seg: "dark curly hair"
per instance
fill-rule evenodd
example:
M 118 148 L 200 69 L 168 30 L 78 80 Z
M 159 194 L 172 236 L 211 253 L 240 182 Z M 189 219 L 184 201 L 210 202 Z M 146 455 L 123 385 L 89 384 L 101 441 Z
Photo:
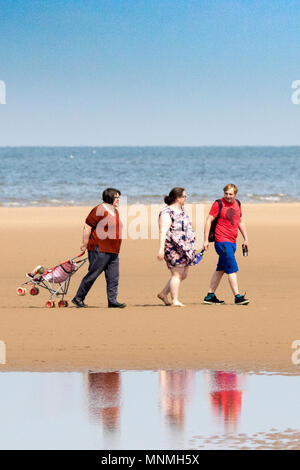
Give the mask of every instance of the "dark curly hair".
M 169 205 L 173 204 L 176 200 L 178 198 L 182 196 L 185 189 L 180 187 L 174 187 L 170 192 L 168 196 L 166 195 L 164 198 L 164 202 L 168 205 Z

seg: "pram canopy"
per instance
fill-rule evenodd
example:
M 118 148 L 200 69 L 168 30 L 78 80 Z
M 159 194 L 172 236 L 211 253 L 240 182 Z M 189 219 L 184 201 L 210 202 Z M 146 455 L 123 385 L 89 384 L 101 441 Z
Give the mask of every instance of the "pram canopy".
M 57 283 L 61 283 L 67 280 L 78 268 L 78 264 L 71 261 L 67 261 L 55 267 L 50 270 L 46 271 L 42 276 L 43 279 L 49 282 Z

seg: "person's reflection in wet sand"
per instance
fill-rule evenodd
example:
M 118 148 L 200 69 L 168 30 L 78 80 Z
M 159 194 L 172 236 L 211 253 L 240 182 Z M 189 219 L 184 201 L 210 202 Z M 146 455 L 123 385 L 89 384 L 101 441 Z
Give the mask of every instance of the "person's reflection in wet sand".
M 168 424 L 174 428 L 183 428 L 185 423 L 186 413 L 186 405 L 187 401 L 190 397 L 194 375 L 194 371 L 186 370 L 170 370 L 166 371 L 160 371 L 161 408 L 162 408 L 164 415 Z
M 99 373 L 88 372 L 88 396 L 89 412 L 92 420 L 103 425 L 104 437 L 110 438 L 113 434 L 117 434 L 120 429 L 120 410 L 121 382 L 120 371 L 114 372 L 97 372 Z M 108 447 L 111 447 L 111 441 L 108 442 Z
M 242 393 L 243 383 L 245 380 L 244 374 L 238 374 L 230 372 L 218 371 L 209 371 L 207 376 L 209 387 L 209 394 L 210 400 L 215 416 L 223 419 L 226 432 L 235 432 L 237 428 L 241 411 L 242 401 Z

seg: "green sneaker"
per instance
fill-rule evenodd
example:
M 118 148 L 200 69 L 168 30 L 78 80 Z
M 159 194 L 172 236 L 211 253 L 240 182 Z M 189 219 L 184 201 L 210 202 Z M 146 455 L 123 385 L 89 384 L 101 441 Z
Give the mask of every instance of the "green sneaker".
M 245 295 L 241 295 L 239 294 L 235 296 L 235 304 L 238 305 L 245 305 L 249 304 L 250 301 L 247 299 L 245 299 Z
M 204 299 L 203 303 L 206 304 L 211 305 L 215 304 L 216 305 L 220 305 L 226 303 L 222 300 L 219 300 L 214 293 L 208 293 L 206 297 Z

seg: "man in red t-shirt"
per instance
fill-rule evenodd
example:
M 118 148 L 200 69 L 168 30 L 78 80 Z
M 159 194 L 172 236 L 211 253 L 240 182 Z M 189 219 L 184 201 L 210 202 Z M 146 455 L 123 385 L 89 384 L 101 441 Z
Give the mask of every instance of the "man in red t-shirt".
M 84 302 L 85 297 L 100 274 L 104 271 L 106 280 L 108 304 L 108 308 L 124 308 L 126 304 L 117 302 L 117 298 L 119 278 L 119 254 L 122 238 L 122 224 L 120 220 L 118 211 L 120 191 L 113 188 L 107 188 L 102 194 L 103 202 L 92 209 L 86 219 L 83 231 L 83 242 L 81 248 L 82 253 L 88 250 L 89 266 L 88 272 L 82 280 L 75 297 L 71 301 L 78 307 L 88 307 Z
M 207 295 L 204 299 L 204 304 L 225 304 L 215 296 L 215 292 L 221 280 L 224 273 L 228 274 L 229 283 L 235 298 L 235 304 L 240 305 L 245 305 L 249 303 L 249 300 L 239 293 L 237 277 L 238 267 L 235 257 L 236 245 L 238 230 L 242 233 L 244 240 L 243 247 L 248 249 L 248 240 L 245 223 L 242 220 L 242 213 L 240 204 L 236 199 L 236 195 L 239 189 L 233 184 L 229 184 L 224 187 L 224 196 L 221 200 L 222 208 L 215 229 L 215 249 L 219 257 L 217 267 L 212 277 L 209 290 Z M 218 216 L 220 209 L 218 201 L 214 201 L 206 221 L 204 232 L 204 249 L 208 251 L 209 243 L 209 235 L 212 223 Z

